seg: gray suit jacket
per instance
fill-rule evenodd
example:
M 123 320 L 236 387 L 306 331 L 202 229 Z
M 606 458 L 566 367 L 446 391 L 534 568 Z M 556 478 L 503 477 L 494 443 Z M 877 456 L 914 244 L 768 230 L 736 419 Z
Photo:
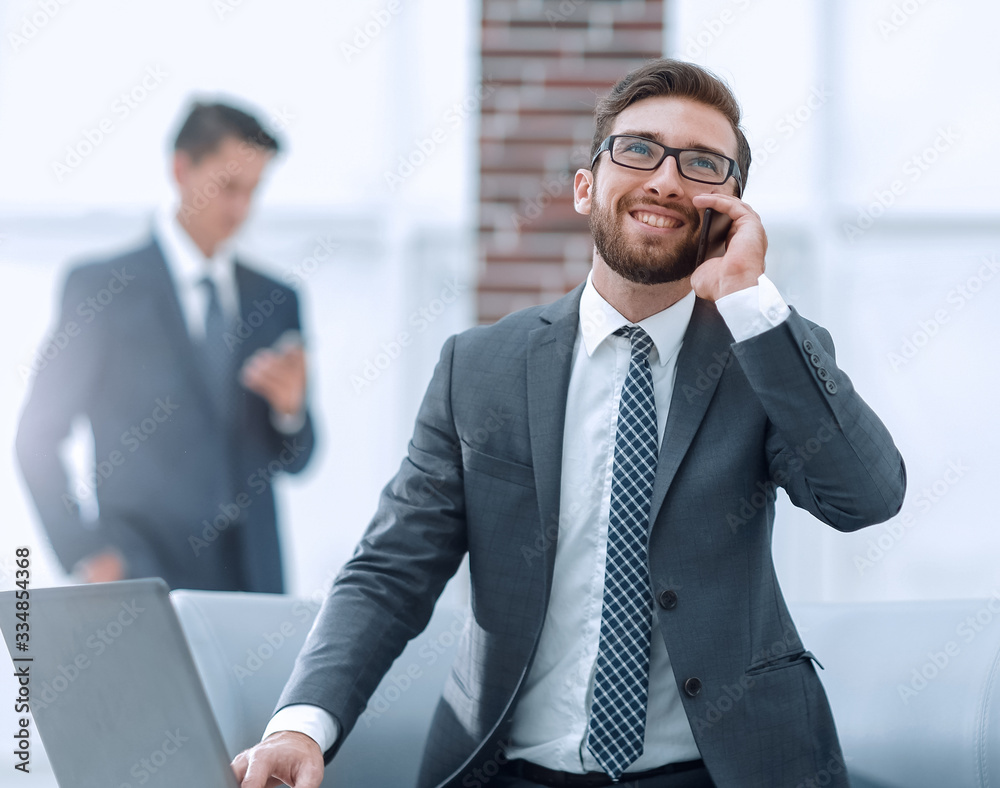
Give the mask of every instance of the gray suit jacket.
M 704 760 L 719 788 L 775 788 L 820 779 L 824 785 L 847 785 L 836 732 L 823 689 L 782 598 L 772 563 L 771 540 L 776 484 L 784 487 L 793 502 L 839 530 L 850 531 L 887 519 L 901 508 L 905 484 L 904 464 L 885 428 L 836 365 L 829 334 L 794 313 L 782 326 L 737 344 L 712 303 L 698 300 L 683 344 L 653 492 L 648 556 L 655 609 L 688 717 Z M 337 579 L 278 705 L 314 703 L 330 711 L 349 733 L 380 679 L 408 640 L 423 629 L 442 588 L 468 552 L 471 572 L 471 612 L 429 736 L 418 785 L 480 786 L 503 758 L 501 746 L 537 645 L 549 594 L 558 528 L 562 442 L 566 399 L 582 287 L 553 304 L 517 312 L 492 326 L 474 328 L 447 341 L 419 413 L 407 458 L 382 495 L 377 513 L 353 556 Z

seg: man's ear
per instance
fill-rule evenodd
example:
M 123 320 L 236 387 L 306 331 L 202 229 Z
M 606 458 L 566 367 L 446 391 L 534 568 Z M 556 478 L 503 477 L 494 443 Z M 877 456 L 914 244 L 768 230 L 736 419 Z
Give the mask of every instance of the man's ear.
M 194 166 L 194 164 L 190 154 L 182 150 L 178 150 L 173 154 L 172 168 L 173 176 L 176 183 L 182 186 L 187 182 L 190 173 Z
M 585 215 L 589 215 L 591 211 L 592 192 L 594 184 L 594 173 L 588 169 L 581 168 L 577 170 L 574 182 L 574 208 L 577 213 Z

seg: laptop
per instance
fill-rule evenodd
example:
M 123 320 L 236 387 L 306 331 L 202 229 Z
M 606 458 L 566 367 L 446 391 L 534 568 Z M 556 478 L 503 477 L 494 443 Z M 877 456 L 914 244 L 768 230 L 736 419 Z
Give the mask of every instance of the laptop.
M 17 618 L 15 591 L 0 592 L 0 629 L 19 675 L 27 673 L 31 714 L 60 788 L 176 788 L 189 785 L 238 788 L 220 732 L 163 581 L 150 579 L 30 590 L 27 650 L 22 650 L 25 617 Z

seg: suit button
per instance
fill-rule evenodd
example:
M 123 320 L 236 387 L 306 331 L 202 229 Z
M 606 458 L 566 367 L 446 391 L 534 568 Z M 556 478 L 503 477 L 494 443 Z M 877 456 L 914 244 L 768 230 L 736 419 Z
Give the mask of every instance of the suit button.
M 822 364 L 822 360 L 819 355 L 814 353 L 809 356 L 809 360 L 811 364 L 815 367 L 819 368 Z
M 684 691 L 688 696 L 693 698 L 700 694 L 703 686 L 701 680 L 695 676 L 686 680 L 684 684 Z
M 815 347 L 811 340 L 805 339 L 802 344 L 803 349 L 809 354 L 812 354 L 815 348 Z
M 837 393 L 838 387 L 834 380 L 829 380 L 825 382 L 825 387 L 829 394 L 833 395 Z
M 664 610 L 673 610 L 677 605 L 678 598 L 676 592 L 672 590 L 666 590 L 659 593 L 658 600 L 659 604 Z
M 830 380 L 830 375 L 828 371 L 823 367 L 819 367 L 816 372 L 817 377 L 822 381 Z

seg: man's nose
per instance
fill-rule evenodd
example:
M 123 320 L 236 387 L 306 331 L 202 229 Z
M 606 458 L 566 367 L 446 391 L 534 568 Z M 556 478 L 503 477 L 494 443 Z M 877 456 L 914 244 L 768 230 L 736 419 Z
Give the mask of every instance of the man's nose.
M 676 157 L 668 156 L 656 170 L 650 172 L 644 186 L 647 191 L 661 198 L 679 198 L 685 196 L 686 192 L 685 179 L 680 173 Z

